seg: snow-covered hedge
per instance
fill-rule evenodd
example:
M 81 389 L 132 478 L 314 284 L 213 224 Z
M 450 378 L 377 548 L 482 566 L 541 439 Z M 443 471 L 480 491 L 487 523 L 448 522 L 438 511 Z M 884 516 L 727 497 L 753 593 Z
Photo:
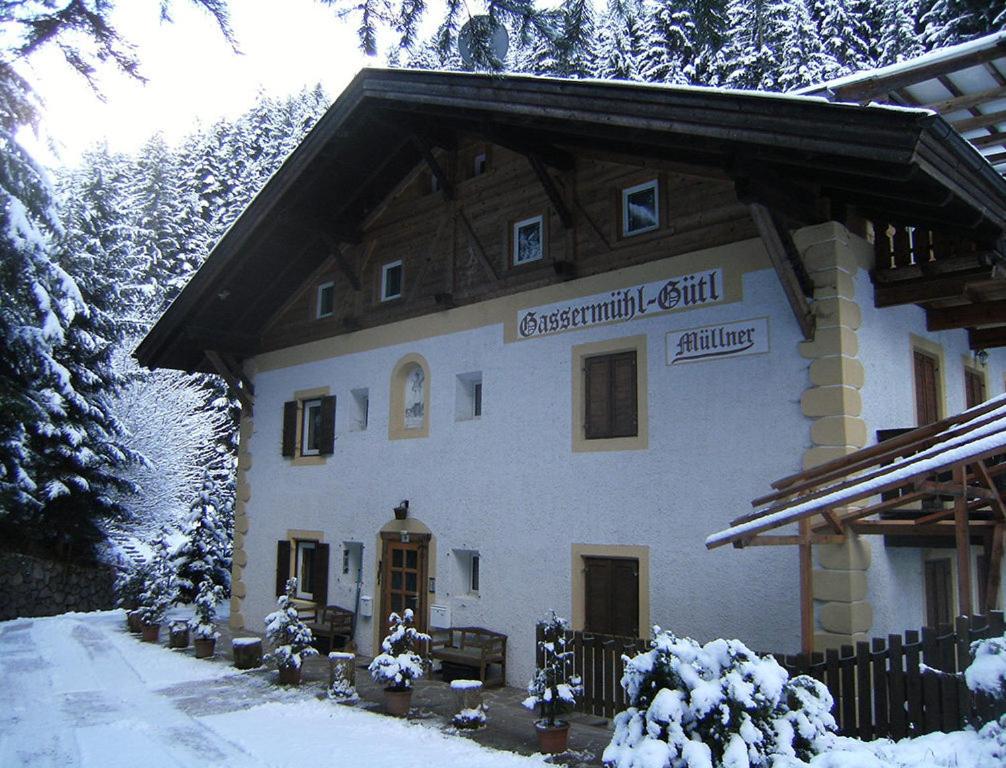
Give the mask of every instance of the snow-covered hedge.
M 412 680 L 421 678 L 423 674 L 423 658 L 415 651 L 421 642 L 429 641 L 429 635 L 420 632 L 413 627 L 414 615 L 412 609 L 406 609 L 401 616 L 394 612 L 389 615 L 390 632 L 382 641 L 382 653 L 373 659 L 368 669 L 374 681 L 385 688 L 397 690 L 406 690 L 410 688 Z
M 970 647 L 971 662 L 964 674 L 967 686 L 974 693 L 983 693 L 998 699 L 1006 698 L 1006 635 L 973 642 Z
M 772 765 L 776 758 L 808 759 L 830 743 L 836 724 L 830 712 L 833 699 L 825 686 L 806 676 L 792 678 L 772 657 L 759 657 L 739 641 L 718 639 L 702 646 L 689 638 L 679 638 L 656 627 L 650 650 L 625 661 L 625 672 L 622 681 L 630 707 L 616 717 L 614 735 L 602 758 L 610 768 L 755 768 Z
M 311 646 L 313 639 L 312 631 L 303 623 L 293 602 L 296 590 L 297 578 L 291 578 L 286 582 L 285 593 L 277 599 L 277 610 L 266 616 L 266 637 L 273 649 L 267 657 L 276 663 L 279 669 L 300 668 L 304 658 L 316 655 L 318 651 Z

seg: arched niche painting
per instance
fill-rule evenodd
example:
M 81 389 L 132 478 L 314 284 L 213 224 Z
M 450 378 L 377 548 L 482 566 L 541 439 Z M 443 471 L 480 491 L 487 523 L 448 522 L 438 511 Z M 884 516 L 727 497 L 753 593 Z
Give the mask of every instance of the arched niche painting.
M 423 426 L 424 412 L 424 390 L 425 376 L 422 367 L 417 364 L 410 364 L 404 373 L 403 386 L 404 425 L 405 429 L 419 429 Z

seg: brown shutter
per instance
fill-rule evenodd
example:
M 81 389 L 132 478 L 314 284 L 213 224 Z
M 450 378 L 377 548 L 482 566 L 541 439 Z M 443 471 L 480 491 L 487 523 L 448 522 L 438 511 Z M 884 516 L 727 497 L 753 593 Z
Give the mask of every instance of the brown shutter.
M 282 456 L 287 457 L 291 457 L 295 456 L 296 444 L 296 436 L 298 409 L 298 401 L 289 401 L 284 403 L 283 418 L 282 447 Z
M 634 351 L 611 356 L 612 372 L 612 422 L 611 437 L 637 436 L 638 431 L 637 414 L 636 354 Z
M 927 625 L 934 629 L 950 625 L 952 612 L 951 575 L 950 559 L 946 558 L 925 561 L 925 582 L 927 621 Z
M 285 593 L 286 583 L 290 576 L 290 568 L 291 546 L 289 541 L 279 540 L 277 548 L 276 587 L 276 595 L 279 596 Z
M 318 439 L 319 454 L 325 455 L 334 453 L 336 397 L 334 396 L 321 397 L 321 409 Z
M 313 601 L 319 605 L 324 606 L 328 604 L 328 578 L 330 545 L 326 543 L 315 543 L 314 557 L 312 571 Z
M 611 560 L 603 558 L 584 558 L 585 570 L 585 631 L 611 635 L 611 597 L 610 593 L 611 581 Z
M 588 358 L 584 361 L 585 369 L 585 437 L 589 439 L 609 436 L 610 424 L 610 367 L 606 356 Z
M 632 559 L 612 560 L 611 572 L 612 576 L 612 619 L 611 634 L 633 637 L 639 637 L 639 614 L 638 561 Z
M 937 376 L 937 362 L 933 357 L 916 350 L 914 354 L 914 366 L 917 420 L 919 427 L 939 420 Z

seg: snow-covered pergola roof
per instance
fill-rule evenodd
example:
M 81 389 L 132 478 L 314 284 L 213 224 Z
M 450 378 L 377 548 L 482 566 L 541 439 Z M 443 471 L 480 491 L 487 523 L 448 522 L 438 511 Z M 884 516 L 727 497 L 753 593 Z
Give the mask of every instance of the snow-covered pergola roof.
M 1006 32 L 1000 32 L 895 64 L 855 74 L 802 89 L 799 94 L 823 96 L 835 101 L 867 104 L 876 102 L 929 109 L 941 115 L 1001 173 L 1006 174 Z
M 988 565 L 985 609 L 996 607 L 1006 532 L 1006 507 L 996 478 L 1006 479 L 1006 395 L 1001 395 L 978 406 L 935 423 L 923 426 L 827 463 L 773 482 L 773 492 L 751 502 L 756 509 L 733 520 L 728 528 L 707 536 L 706 546 L 711 549 L 728 544 L 736 546 L 796 545 L 801 548 L 801 601 L 807 630 L 812 610 L 810 595 L 810 548 L 813 544 L 842 543 L 848 534 L 871 534 L 952 542 L 958 550 L 958 584 L 961 613 L 971 614 L 971 582 L 969 548 L 974 543 L 985 545 Z M 798 525 L 797 534 L 770 536 L 769 532 L 791 525 Z M 805 647 L 810 641 L 805 630 Z

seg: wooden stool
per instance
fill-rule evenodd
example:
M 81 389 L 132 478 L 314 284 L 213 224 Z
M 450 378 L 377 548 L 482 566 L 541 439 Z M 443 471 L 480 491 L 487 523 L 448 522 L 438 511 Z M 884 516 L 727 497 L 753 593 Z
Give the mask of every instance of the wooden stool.
M 232 643 L 234 662 L 234 666 L 239 669 L 245 670 L 259 668 L 262 664 L 262 640 L 258 638 L 234 638 Z

